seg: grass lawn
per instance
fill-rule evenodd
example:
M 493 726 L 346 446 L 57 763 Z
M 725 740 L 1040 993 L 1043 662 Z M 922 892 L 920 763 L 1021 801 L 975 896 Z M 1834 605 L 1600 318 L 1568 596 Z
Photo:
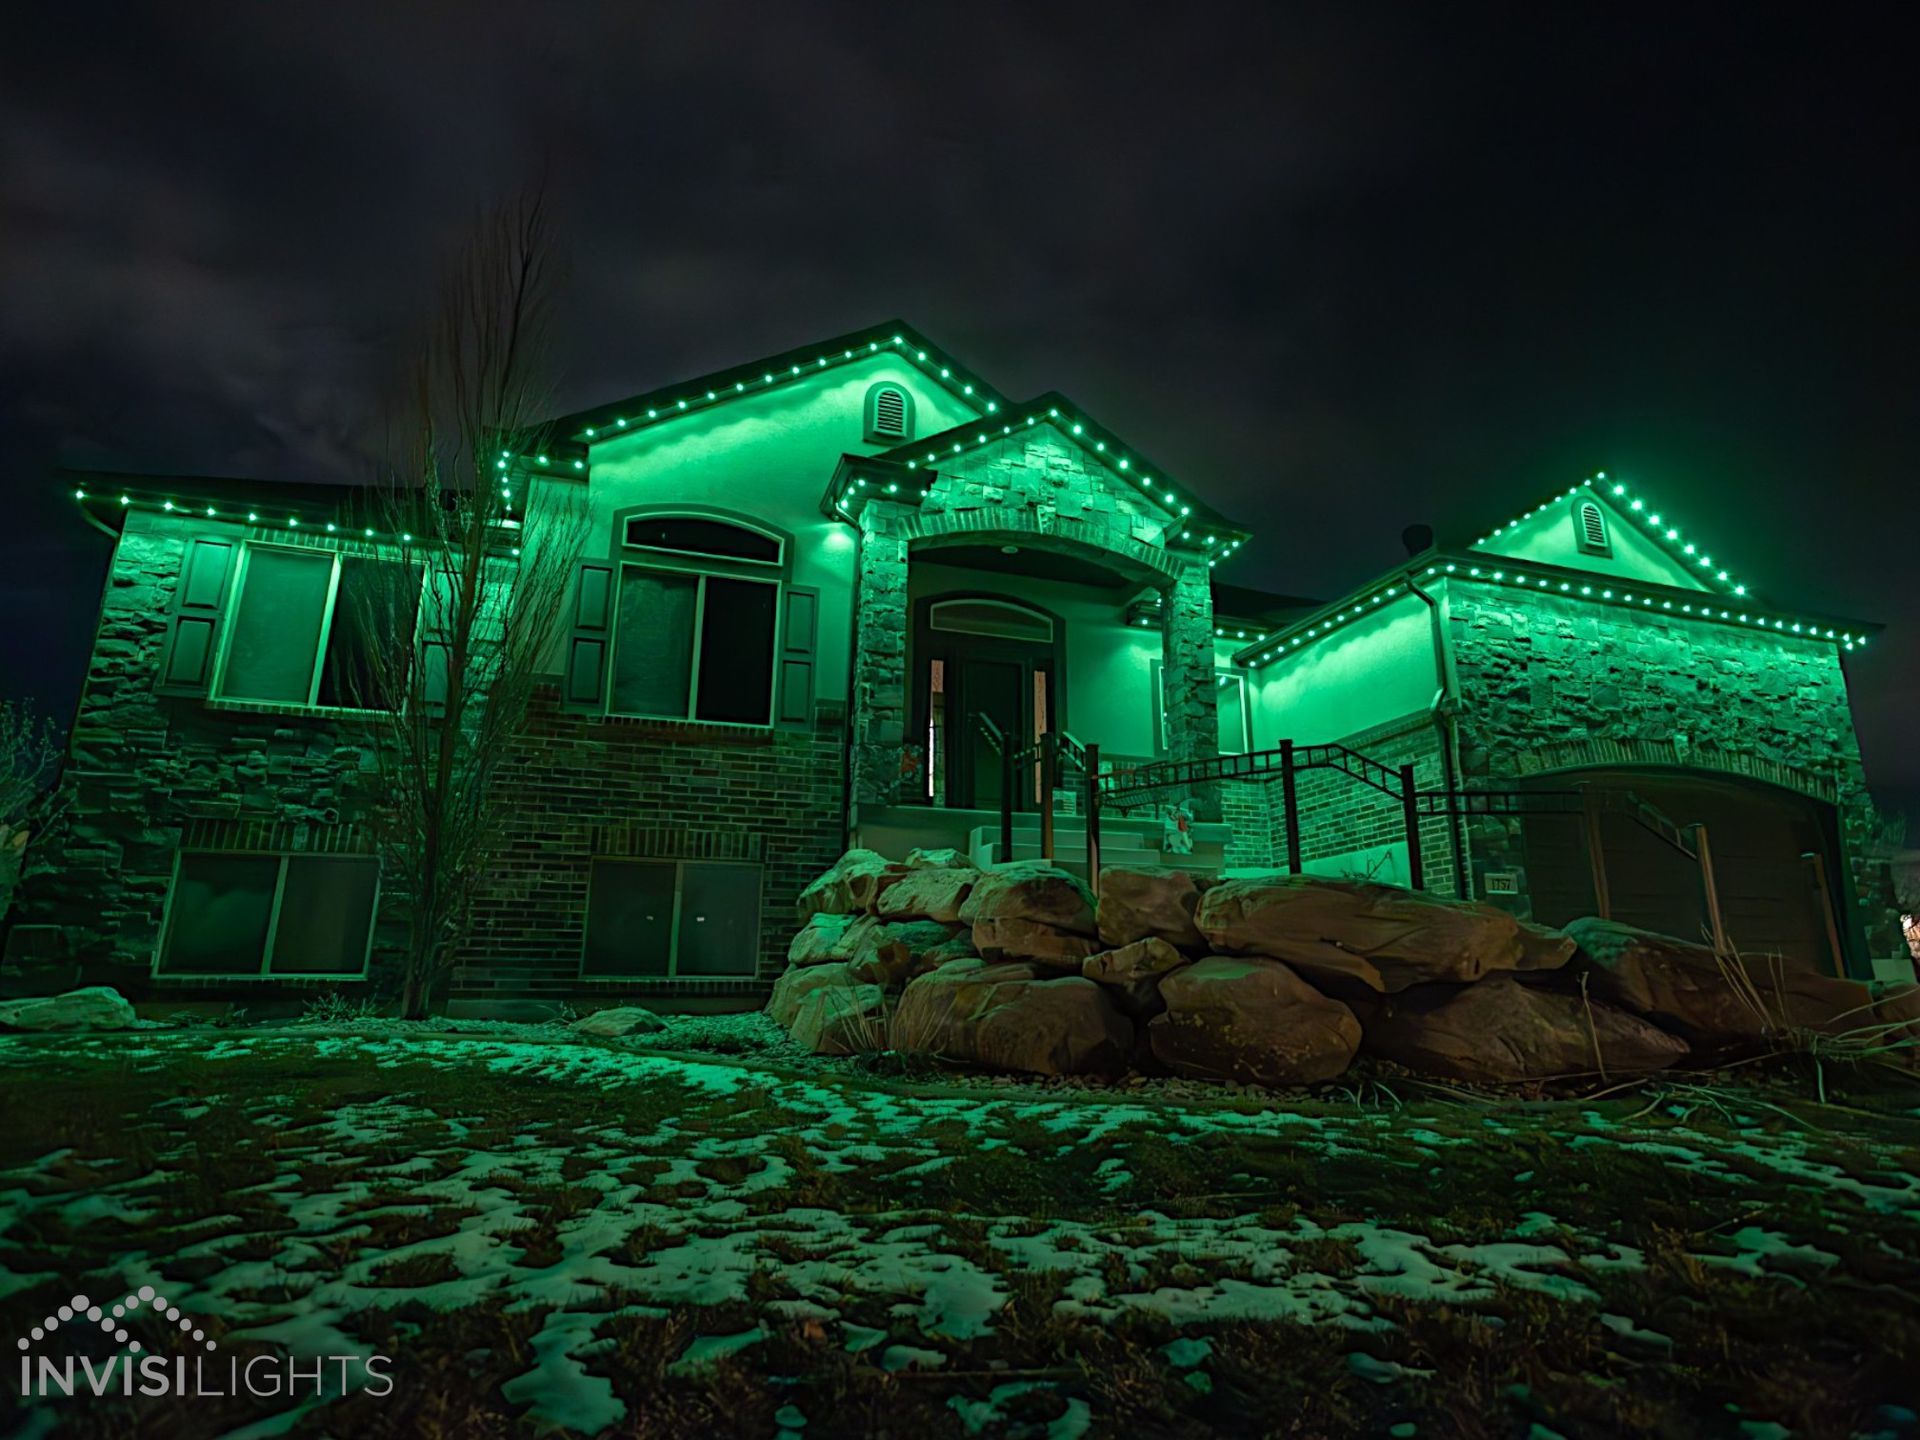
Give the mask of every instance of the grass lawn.
M 97 1297 L 152 1284 L 237 1356 L 272 1350 L 393 1355 L 393 1393 L 314 1400 L 85 1398 L 20 1403 L 16 1376 L 0 1389 L 0 1434 L 479 1436 L 569 1431 L 649 1436 L 1032 1435 L 1742 1436 L 1913 1436 L 1920 1371 L 1920 1084 L 1882 1071 L 1828 1075 L 1824 1106 L 1801 1074 L 1713 1088 L 1678 1079 L 1583 1101 L 1455 1101 L 1395 1084 L 1321 1101 L 1233 1093 L 1215 1101 L 905 1081 L 599 1042 L 294 1028 L 0 1039 L 0 1327 L 11 1344 L 78 1290 Z M 191 1343 L 156 1327 L 151 1352 Z

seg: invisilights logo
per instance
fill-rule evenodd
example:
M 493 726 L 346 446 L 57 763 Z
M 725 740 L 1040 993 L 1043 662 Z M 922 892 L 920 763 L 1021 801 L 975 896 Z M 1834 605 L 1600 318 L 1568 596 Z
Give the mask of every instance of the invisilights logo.
M 19 1383 L 22 1398 L 71 1396 L 83 1391 L 96 1395 L 212 1397 L 248 1394 L 258 1397 L 339 1394 L 364 1387 L 377 1396 L 391 1392 L 390 1359 L 383 1355 L 334 1355 L 302 1358 L 275 1354 L 216 1357 L 218 1346 L 197 1323 L 148 1285 L 105 1310 L 80 1293 L 17 1342 L 21 1353 Z M 145 1354 L 140 1340 L 131 1336 L 127 1327 L 145 1314 L 179 1331 L 178 1342 L 199 1353 Z M 39 1354 L 42 1345 L 76 1351 L 90 1338 L 89 1322 L 120 1349 L 99 1360 L 93 1354 Z

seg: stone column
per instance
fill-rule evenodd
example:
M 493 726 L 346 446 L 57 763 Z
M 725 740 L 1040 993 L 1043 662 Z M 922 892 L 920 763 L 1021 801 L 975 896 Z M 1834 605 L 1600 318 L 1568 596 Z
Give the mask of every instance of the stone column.
M 1169 759 L 1176 760 L 1210 760 L 1218 754 L 1217 689 L 1214 664 L 1214 625 L 1208 569 L 1203 561 L 1194 561 L 1183 570 L 1166 592 L 1163 610 L 1163 698 Z M 1196 819 L 1217 821 L 1221 814 L 1218 785 L 1208 784 L 1183 793 L 1169 792 L 1170 801 L 1184 798 L 1192 804 Z
M 908 705 L 906 658 L 908 635 L 908 510 L 888 502 L 870 501 L 860 516 L 861 538 L 856 586 L 851 723 L 850 727 L 852 799 L 855 806 L 891 804 L 899 789 Z

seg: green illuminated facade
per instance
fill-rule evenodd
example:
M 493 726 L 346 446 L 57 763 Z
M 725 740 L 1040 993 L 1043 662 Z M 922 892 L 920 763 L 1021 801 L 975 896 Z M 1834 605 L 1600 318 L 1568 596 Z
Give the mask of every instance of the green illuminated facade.
M 849 845 L 990 845 L 1006 780 L 978 716 L 1021 743 L 1053 730 L 1098 747 L 1110 771 L 1330 740 L 1416 772 L 1422 789 L 1612 788 L 1718 832 L 1730 931 L 1830 968 L 1835 939 L 1854 974 L 1891 973 L 1898 945 L 1886 872 L 1865 853 L 1869 806 L 1847 707 L 1842 659 L 1872 628 L 1763 605 L 1716 558 L 1639 496 L 1597 476 L 1488 536 L 1430 550 L 1327 607 L 1230 584 L 1247 531 L 1060 394 L 1013 401 L 906 326 L 891 323 L 558 420 L 536 452 L 499 457 L 503 487 L 582 487 L 593 518 L 563 641 L 516 762 L 512 839 L 481 906 L 451 999 L 459 1007 L 634 995 L 692 1003 L 746 1003 L 784 960 L 797 892 Z M 30 990 L 101 981 L 147 997 L 294 998 L 312 985 L 386 987 L 392 911 L 366 832 L 370 766 L 357 714 L 328 690 L 350 667 L 329 617 L 387 541 L 353 522 L 352 495 L 268 484 L 84 477 L 78 506 L 117 540 L 66 779 L 74 823 L 34 854 L 8 936 L 7 985 Z M 1554 922 L 1594 908 L 1566 816 L 1432 821 L 1420 832 L 1428 888 L 1495 899 Z M 1301 858 L 1309 870 L 1405 878 L 1408 856 L 1397 810 L 1334 773 L 1301 777 Z M 1286 865 L 1276 787 L 1231 782 L 1196 788 L 1198 859 L 1236 869 Z M 1619 918 L 1686 926 L 1688 885 L 1626 836 L 1610 838 Z M 1158 845 L 1158 815 L 1108 818 L 1108 842 L 1124 855 Z M 1804 879 L 1793 905 L 1776 901 L 1788 875 Z

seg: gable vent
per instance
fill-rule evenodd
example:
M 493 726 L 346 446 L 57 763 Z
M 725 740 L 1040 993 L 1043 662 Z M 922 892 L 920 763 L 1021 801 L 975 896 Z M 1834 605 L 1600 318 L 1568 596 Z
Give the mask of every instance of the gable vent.
M 864 432 L 867 442 L 890 445 L 913 439 L 915 413 L 913 398 L 902 386 L 887 381 L 871 386 L 866 396 Z
M 1576 508 L 1575 521 L 1579 549 L 1584 553 L 1599 555 L 1610 555 L 1611 549 L 1604 515 L 1598 503 L 1589 500 L 1580 502 Z

